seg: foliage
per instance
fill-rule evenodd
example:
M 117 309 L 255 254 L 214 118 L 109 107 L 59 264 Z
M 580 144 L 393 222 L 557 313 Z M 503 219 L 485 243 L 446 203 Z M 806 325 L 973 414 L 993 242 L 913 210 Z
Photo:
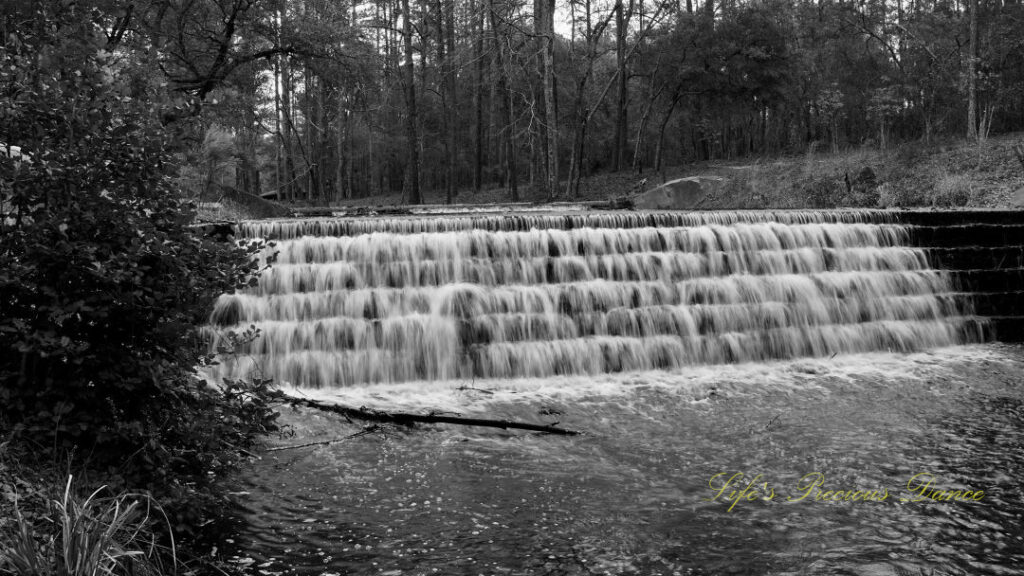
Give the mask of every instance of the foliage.
M 72 467 L 94 470 L 114 489 L 149 490 L 165 504 L 172 528 L 187 531 L 200 525 L 216 497 L 210 486 L 233 466 L 259 433 L 274 429 L 274 414 L 252 400 L 268 393 L 267 383 L 239 384 L 224 391 L 208 387 L 192 371 L 203 345 L 195 331 L 216 295 L 254 281 L 258 266 L 250 257 L 260 246 L 237 247 L 203 238 L 199 230 L 190 228 L 195 209 L 172 188 L 168 163 L 176 135 L 159 121 L 178 104 L 146 66 L 146 57 L 125 49 L 110 49 L 110 40 L 87 4 L 43 2 L 21 16 L 36 24 L 8 31 L 0 60 L 0 121 L 6 143 L 19 146 L 28 158 L 0 157 L 0 403 L 4 408 L 3 432 L 13 442 L 30 447 L 42 462 L 68 458 Z
M 0 532 L 0 574 L 24 576 L 153 576 L 174 572 L 163 569 L 162 559 L 167 556 L 172 564 L 177 562 L 172 543 L 170 551 L 163 550 L 152 527 L 163 512 L 148 494 L 124 494 L 102 497 L 105 488 L 101 488 L 84 497 L 76 495 L 73 479 L 69 477 L 61 498 L 49 501 L 42 517 L 26 517 L 20 506 L 15 507 L 14 530 Z
M 207 128 L 201 144 L 194 155 L 193 163 L 183 163 L 174 184 L 178 187 L 190 198 L 201 202 L 216 199 L 215 193 L 222 187 L 231 183 L 229 178 L 233 177 L 235 168 L 234 162 L 235 150 L 234 138 L 229 131 L 215 124 Z
M 972 181 L 966 175 L 945 173 L 940 176 L 935 182 L 934 189 L 931 199 L 931 203 L 935 206 L 942 207 L 962 207 L 967 205 L 971 199 L 972 195 L 971 185 Z

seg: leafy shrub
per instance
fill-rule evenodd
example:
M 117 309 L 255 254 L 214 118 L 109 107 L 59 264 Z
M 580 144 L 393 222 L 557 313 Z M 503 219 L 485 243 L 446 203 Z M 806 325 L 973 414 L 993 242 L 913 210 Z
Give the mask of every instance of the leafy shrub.
M 939 177 L 936 181 L 931 199 L 932 205 L 940 207 L 960 207 L 965 206 L 969 203 L 972 194 L 971 179 L 963 174 L 949 174 L 948 173 Z
M 826 178 L 805 178 L 794 181 L 794 187 L 798 187 L 799 191 L 806 199 L 807 205 L 814 208 L 834 208 L 843 205 L 843 199 L 845 192 L 841 182 L 835 182 Z
M 884 208 L 897 207 L 897 201 L 895 193 L 895 188 L 891 183 L 887 182 L 882 184 L 877 188 L 879 195 L 878 206 Z
M 904 142 L 898 146 L 892 154 L 892 160 L 894 164 L 901 166 L 913 166 L 926 160 L 935 150 L 937 146 L 920 141 Z
M 194 332 L 216 295 L 256 281 L 257 265 L 250 257 L 260 246 L 237 247 L 208 240 L 190 226 L 195 213 L 171 185 L 168 163 L 174 139 L 160 119 L 173 100 L 138 61 L 105 49 L 107 40 L 89 14 L 78 13 L 75 3 L 40 3 L 49 25 L 43 37 L 11 31 L 0 54 L 0 121 L 8 144 L 19 146 L 30 159 L 0 156 L 0 399 L 5 437 L 29 446 L 42 461 L 70 457 L 71 465 L 95 470 L 111 487 L 150 490 L 172 511 L 171 524 L 181 531 L 198 525 L 215 497 L 210 488 L 259 432 L 274 429 L 273 412 L 252 409 L 252 396 L 267 392 L 266 382 L 221 391 L 208 386 L 192 373 L 203 346 Z
M 920 206 L 925 203 L 925 194 L 918 182 L 914 181 L 895 181 L 891 182 L 885 182 L 878 187 L 878 206 L 885 208 Z

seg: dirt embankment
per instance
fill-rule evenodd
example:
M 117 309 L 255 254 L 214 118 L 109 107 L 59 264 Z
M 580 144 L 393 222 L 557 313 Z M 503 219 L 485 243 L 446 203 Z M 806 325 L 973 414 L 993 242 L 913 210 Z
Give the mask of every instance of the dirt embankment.
M 581 201 L 607 200 L 638 193 L 682 177 L 699 176 L 721 176 L 721 185 L 708 187 L 708 197 L 696 207 L 705 209 L 873 207 L 952 207 L 997 208 L 1024 207 L 1024 160 L 1019 159 L 1014 147 L 1024 145 L 1024 133 L 994 136 L 979 144 L 958 140 L 907 143 L 884 150 L 862 148 L 830 153 L 816 153 L 771 159 L 749 158 L 732 162 L 705 162 L 668 168 L 660 172 L 597 174 L 585 179 L 578 197 L 559 196 L 556 200 Z M 507 188 L 491 188 L 478 193 L 462 190 L 456 198 L 457 203 L 482 204 L 509 202 L 511 198 Z M 403 202 L 400 194 L 392 196 L 349 200 L 343 203 L 348 206 L 396 205 Z M 548 199 L 541 191 L 528 185 L 520 186 L 520 201 L 543 202 Z M 425 193 L 426 203 L 444 204 L 443 193 L 430 191 Z
M 1024 145 L 1024 132 L 993 137 L 979 144 L 958 140 L 907 143 L 884 150 L 862 148 L 830 153 L 815 153 L 770 159 L 751 158 L 730 162 L 705 162 L 667 168 L 657 173 L 626 172 L 597 174 L 585 179 L 576 198 L 561 192 L 556 201 L 604 201 L 639 194 L 676 179 L 695 176 L 709 176 L 718 183 L 706 186 L 706 195 L 693 207 L 702 209 L 811 208 L 859 207 L 868 208 L 913 207 L 1024 208 L 1024 161 L 1015 148 Z M 511 194 L 507 189 L 495 187 L 477 193 L 463 188 L 453 200 L 459 204 L 494 204 L 511 202 Z M 339 204 L 346 207 L 398 206 L 404 204 L 403 195 L 397 194 L 347 200 Z M 270 216 L 262 205 L 251 214 L 249 203 L 228 201 L 233 212 L 228 219 Z M 526 183 L 519 187 L 519 202 L 542 203 L 550 200 L 540 189 Z M 445 204 L 444 191 L 424 191 L 424 203 Z M 259 203 L 274 204 L 261 199 Z
M 810 154 L 800 157 L 770 161 L 712 167 L 710 171 L 725 178 L 723 185 L 711 193 L 703 208 L 781 208 L 878 207 L 1003 208 L 1024 207 L 1024 160 L 1019 159 L 1015 150 L 1024 140 L 1024 135 L 1015 134 L 992 138 L 980 144 L 969 144 L 963 141 L 949 141 L 930 144 L 910 143 L 887 150 L 861 149 L 832 154 Z

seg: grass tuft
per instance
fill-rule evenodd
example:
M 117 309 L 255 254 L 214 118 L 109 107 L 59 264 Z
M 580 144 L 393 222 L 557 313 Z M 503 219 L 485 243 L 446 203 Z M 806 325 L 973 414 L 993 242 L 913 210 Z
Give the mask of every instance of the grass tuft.
M 165 516 L 149 495 L 126 493 L 103 497 L 106 487 L 102 487 L 83 497 L 76 495 L 73 478 L 69 475 L 62 497 L 50 501 L 45 510 L 24 510 L 15 502 L 14 509 L 15 521 L 0 534 L 0 574 L 26 576 L 156 576 L 176 573 L 177 563 L 173 537 L 168 551 L 161 546 L 153 529 L 158 516 Z M 167 570 L 161 558 L 170 558 L 171 566 Z
M 968 175 L 961 173 L 952 174 L 948 172 L 939 176 L 935 183 L 931 199 L 931 205 L 939 207 L 959 207 L 966 206 L 974 195 L 973 186 L 974 182 Z

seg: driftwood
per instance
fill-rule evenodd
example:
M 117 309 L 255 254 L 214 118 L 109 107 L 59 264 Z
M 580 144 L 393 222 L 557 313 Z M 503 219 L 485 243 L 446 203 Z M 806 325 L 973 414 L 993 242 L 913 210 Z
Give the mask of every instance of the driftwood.
M 557 422 L 553 424 L 537 424 L 506 420 L 471 418 L 434 413 L 426 414 L 417 414 L 385 411 L 370 409 L 365 407 L 355 408 L 321 402 L 310 399 L 287 396 L 284 400 L 291 404 L 303 406 L 337 414 L 350 418 L 379 422 L 399 424 L 407 426 L 413 426 L 417 423 L 437 423 L 496 428 L 534 431 L 560 435 L 576 435 L 581 432 L 558 427 Z

